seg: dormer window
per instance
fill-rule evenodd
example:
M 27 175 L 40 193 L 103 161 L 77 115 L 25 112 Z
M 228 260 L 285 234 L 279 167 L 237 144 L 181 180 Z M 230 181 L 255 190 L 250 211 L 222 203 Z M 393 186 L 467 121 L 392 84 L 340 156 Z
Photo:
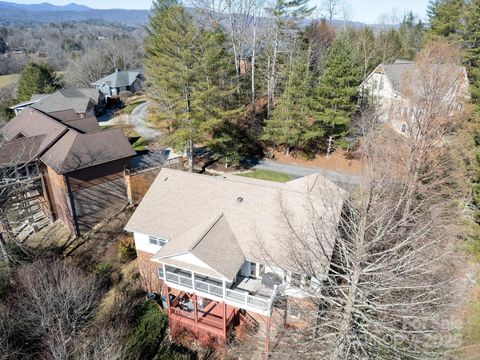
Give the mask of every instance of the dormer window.
M 149 236 L 149 243 L 153 245 L 162 246 L 162 247 L 167 244 L 168 240 L 161 238 L 153 236 Z

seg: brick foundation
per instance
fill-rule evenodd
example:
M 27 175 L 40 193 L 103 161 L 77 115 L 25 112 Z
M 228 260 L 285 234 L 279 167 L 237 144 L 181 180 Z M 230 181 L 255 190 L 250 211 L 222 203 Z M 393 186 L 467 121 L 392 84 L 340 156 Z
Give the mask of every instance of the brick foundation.
M 154 255 L 143 251 L 137 250 L 137 260 L 142 281 L 142 287 L 147 291 L 154 292 L 160 294 L 163 282 L 158 278 L 157 273 L 157 268 L 158 264 L 154 263 L 149 259 Z

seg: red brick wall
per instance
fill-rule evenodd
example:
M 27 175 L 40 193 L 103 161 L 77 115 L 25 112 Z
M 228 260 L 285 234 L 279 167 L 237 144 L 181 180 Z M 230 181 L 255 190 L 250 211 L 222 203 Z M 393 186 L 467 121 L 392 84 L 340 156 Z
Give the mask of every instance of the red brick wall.
M 139 268 L 139 272 L 142 280 L 142 287 L 147 291 L 155 292 L 155 293 L 161 294 L 162 281 L 158 279 L 157 272 L 157 263 L 151 262 L 150 258 L 154 255 L 143 251 L 137 250 L 137 260 Z

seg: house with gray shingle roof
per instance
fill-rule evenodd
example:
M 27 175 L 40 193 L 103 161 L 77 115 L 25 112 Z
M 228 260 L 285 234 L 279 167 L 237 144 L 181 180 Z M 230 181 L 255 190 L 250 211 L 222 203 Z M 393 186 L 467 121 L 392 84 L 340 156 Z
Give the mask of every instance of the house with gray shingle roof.
M 362 98 L 369 97 L 374 99 L 381 113 L 381 117 L 384 122 L 389 124 L 394 130 L 402 134 L 406 133 L 408 127 L 412 125 L 411 114 L 413 110 L 410 103 L 409 94 L 412 90 L 411 77 L 415 76 L 416 66 L 414 62 L 405 60 L 397 60 L 393 63 L 389 64 L 379 64 L 363 82 L 359 88 Z M 432 65 L 432 73 L 436 73 L 440 76 L 447 76 L 451 77 L 452 89 L 448 94 L 445 94 L 445 100 L 450 102 L 453 97 L 459 100 L 453 102 L 454 106 L 462 107 L 463 100 L 467 97 L 468 89 L 468 79 L 465 67 L 461 66 L 439 65 Z
M 90 115 L 98 115 L 103 111 L 105 104 L 105 99 L 103 94 L 96 89 L 92 88 L 66 88 L 57 91 L 51 94 L 33 94 L 30 100 L 19 103 L 10 108 L 17 114 L 22 110 L 30 106 L 31 106 L 45 113 L 50 113 L 68 110 L 73 110 L 79 115 L 85 116 Z
M 124 228 L 134 235 L 140 270 L 146 290 L 162 294 L 172 324 L 178 323 L 197 332 L 205 332 L 224 339 L 228 336 L 228 328 L 234 325 L 235 314 L 248 312 L 269 319 L 278 296 L 306 299 L 316 292 L 328 275 L 337 237 L 338 226 L 347 193 L 337 185 L 319 174 L 281 183 L 235 176 L 210 176 L 163 168 Z M 305 270 L 295 259 L 306 243 L 310 250 L 325 254 L 323 262 L 308 265 L 316 274 L 315 278 L 305 274 Z
M 118 96 L 119 95 L 126 92 L 135 93 L 140 90 L 142 82 L 142 74 L 138 71 L 121 71 L 116 68 L 115 72 L 91 84 L 93 86 L 101 92 L 106 97 Z

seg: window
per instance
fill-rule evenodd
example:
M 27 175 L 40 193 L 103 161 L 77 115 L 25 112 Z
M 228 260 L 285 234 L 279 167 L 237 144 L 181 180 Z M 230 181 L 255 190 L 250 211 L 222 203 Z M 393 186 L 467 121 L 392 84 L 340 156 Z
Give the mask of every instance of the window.
M 401 132 L 404 133 L 406 132 L 406 125 L 404 122 L 401 126 Z
M 256 272 L 257 264 L 254 262 L 250 262 L 250 276 L 255 278 L 256 276 Z
M 168 241 L 164 239 L 158 237 L 150 236 L 149 237 L 149 243 L 153 245 L 164 246 Z
M 303 285 L 305 288 L 309 288 L 311 284 L 311 276 L 309 275 L 304 275 L 302 280 L 303 284 Z
M 302 275 L 297 273 L 292 273 L 291 276 L 291 285 L 299 287 L 301 285 Z
M 383 90 L 384 86 L 384 82 L 383 75 L 380 80 L 379 89 L 379 90 Z
M 265 265 L 261 264 L 259 264 L 259 276 L 262 276 L 265 272 Z
M 158 277 L 161 279 L 162 279 L 166 278 L 164 277 L 164 273 L 163 266 L 161 266 L 157 268 Z

